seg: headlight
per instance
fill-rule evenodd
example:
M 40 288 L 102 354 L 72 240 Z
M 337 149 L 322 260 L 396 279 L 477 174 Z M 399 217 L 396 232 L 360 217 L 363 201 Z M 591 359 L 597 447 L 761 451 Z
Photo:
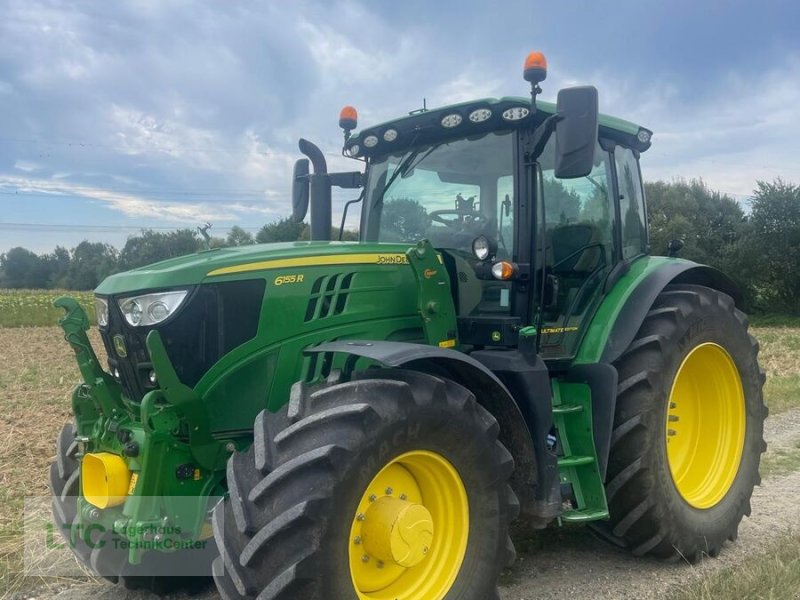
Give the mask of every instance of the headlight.
M 98 297 L 95 297 L 96 318 L 98 325 L 104 327 L 108 325 L 109 312 L 108 303 L 106 299 Z
M 145 326 L 158 324 L 174 313 L 184 300 L 187 294 L 187 290 L 177 291 L 156 293 L 133 297 L 120 299 L 118 303 L 125 319 L 131 326 Z
M 483 261 L 493 257 L 497 250 L 496 243 L 485 236 L 482 235 L 475 238 L 472 243 L 472 247 L 473 253 L 478 260 Z

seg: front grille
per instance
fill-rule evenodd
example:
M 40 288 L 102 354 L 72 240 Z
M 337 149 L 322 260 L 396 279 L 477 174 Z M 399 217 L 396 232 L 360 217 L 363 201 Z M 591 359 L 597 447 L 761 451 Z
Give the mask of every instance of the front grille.
M 180 380 L 190 387 L 194 387 L 208 370 L 223 356 L 235 348 L 255 337 L 258 327 L 265 287 L 265 279 L 206 284 L 195 288 L 175 316 L 154 327 L 132 327 L 125 322 L 115 297 L 109 298 L 109 326 L 100 330 L 109 359 L 109 364 L 112 373 L 118 372 L 120 381 L 127 396 L 138 403 L 147 392 L 155 387 L 148 378 L 152 368 L 145 343 L 147 334 L 153 329 L 159 330 L 168 355 Z M 115 336 L 123 336 L 127 356 L 121 356 L 114 342 Z

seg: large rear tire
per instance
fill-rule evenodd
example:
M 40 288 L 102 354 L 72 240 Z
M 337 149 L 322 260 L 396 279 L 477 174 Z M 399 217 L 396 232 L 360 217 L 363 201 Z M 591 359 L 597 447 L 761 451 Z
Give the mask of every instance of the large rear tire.
M 179 591 L 198 592 L 211 584 L 211 565 L 217 554 L 214 544 L 209 541 L 203 551 L 178 552 L 168 553 L 153 551 L 145 553 L 140 564 L 131 566 L 128 561 L 128 552 L 120 549 L 122 545 L 114 543 L 114 534 L 106 531 L 96 535 L 79 524 L 77 501 L 80 490 L 78 447 L 75 437 L 75 427 L 71 424 L 65 424 L 57 439 L 56 461 L 50 465 L 49 478 L 51 493 L 54 525 L 62 534 L 80 563 L 107 580 L 131 590 L 140 589 L 163 595 Z M 186 561 L 189 555 L 192 562 L 192 571 L 209 573 L 207 577 L 172 576 L 179 561 Z
M 750 500 L 754 486 L 761 482 L 758 471 L 761 453 L 767 448 L 763 438 L 763 422 L 767 412 L 762 396 L 763 374 L 757 362 L 758 344 L 747 332 L 747 321 L 729 296 L 707 287 L 690 285 L 670 285 L 659 295 L 632 343 L 615 365 L 619 373 L 619 386 L 606 489 L 612 521 L 606 535 L 637 554 L 694 562 L 703 554 L 716 556 L 726 540 L 735 540 L 741 518 L 751 513 Z
M 422 373 L 397 370 L 369 370 L 353 381 L 309 389 L 297 383 L 288 406 L 276 413 L 262 412 L 255 423 L 255 442 L 249 451 L 233 455 L 228 464 L 229 496 L 214 509 L 214 530 L 221 556 L 214 570 L 217 587 L 224 599 L 258 598 L 266 600 L 322 599 L 353 600 L 485 600 L 497 597 L 496 580 L 500 570 L 516 557 L 507 530 L 520 509 L 508 483 L 514 460 L 498 440 L 499 425 L 469 391 L 453 382 Z

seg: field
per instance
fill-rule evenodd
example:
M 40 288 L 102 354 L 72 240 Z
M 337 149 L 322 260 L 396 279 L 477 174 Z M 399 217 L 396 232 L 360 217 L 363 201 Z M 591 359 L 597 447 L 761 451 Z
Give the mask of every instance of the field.
M 519 562 L 503 576 L 501 591 L 503 600 L 527 600 L 570 596 L 592 598 L 671 598 L 678 600 L 766 598 L 788 600 L 800 597 L 800 385 L 800 328 L 767 327 L 753 329 L 761 344 L 760 362 L 768 371 L 766 398 L 771 410 L 767 431 L 770 448 L 763 461 L 764 485 L 756 490 L 752 517 L 743 523 L 738 543 L 728 545 L 719 559 L 706 559 L 699 566 L 671 565 L 632 557 L 595 539 L 583 528 L 551 529 L 530 539 L 518 540 Z M 0 321 L 0 393 L 3 408 L 0 418 L 0 598 L 11 599 L 57 597 L 61 600 L 95 597 L 108 600 L 145 599 L 142 594 L 126 594 L 90 579 L 44 579 L 22 577 L 22 509 L 25 496 L 47 496 L 46 469 L 54 454 L 53 442 L 60 426 L 70 418 L 69 392 L 79 376 L 74 359 L 54 322 L 59 312 L 49 309 L 46 303 L 59 294 L 51 292 L 0 293 L 0 316 L 8 306 L 18 306 L 14 317 Z M 82 304 L 91 306 L 91 295 L 81 295 Z M 100 343 L 94 330 L 90 336 L 96 348 Z M 218 598 L 212 593 L 202 599 Z
M 53 301 L 64 295 L 69 295 L 77 299 L 86 310 L 91 322 L 95 323 L 95 314 L 93 292 L 79 292 L 63 290 L 16 290 L 0 289 L 0 327 L 17 327 L 50 326 L 56 323 L 63 311 L 53 306 Z

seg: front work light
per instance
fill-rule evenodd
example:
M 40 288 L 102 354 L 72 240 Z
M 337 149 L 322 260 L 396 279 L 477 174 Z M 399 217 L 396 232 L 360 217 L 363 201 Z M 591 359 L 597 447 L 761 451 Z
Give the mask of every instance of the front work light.
M 174 313 L 184 300 L 187 295 L 187 290 L 148 294 L 129 298 L 124 298 L 117 301 L 127 323 L 133 326 L 148 326 L 157 324 L 165 320 Z
M 480 235 L 473 240 L 472 245 L 473 253 L 478 260 L 484 261 L 493 257 L 496 252 L 496 244 L 486 236 Z

